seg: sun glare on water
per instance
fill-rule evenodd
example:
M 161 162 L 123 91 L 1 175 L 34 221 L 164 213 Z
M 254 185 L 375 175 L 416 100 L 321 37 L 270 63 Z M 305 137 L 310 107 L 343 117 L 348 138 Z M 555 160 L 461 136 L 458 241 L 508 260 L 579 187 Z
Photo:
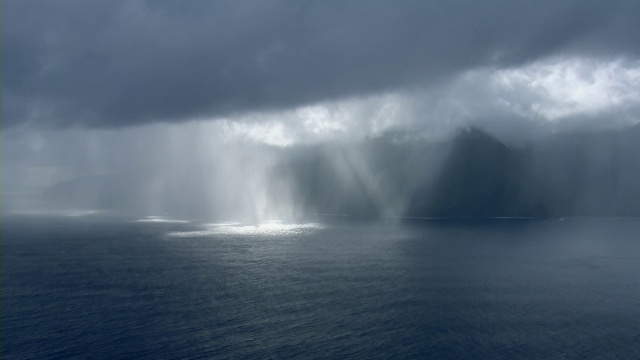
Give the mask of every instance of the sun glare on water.
M 189 223 L 189 221 L 187 220 L 173 219 L 166 218 L 159 216 L 147 216 L 147 217 L 143 219 L 136 220 L 133 222 L 152 223 Z
M 224 223 L 206 224 L 204 230 L 197 231 L 175 232 L 168 233 L 168 236 L 175 237 L 199 237 L 216 235 L 255 236 L 288 236 L 309 233 L 323 229 L 323 225 L 316 223 L 311 223 L 295 224 L 285 223 L 280 220 L 269 220 L 257 225 L 248 225 L 235 222 Z

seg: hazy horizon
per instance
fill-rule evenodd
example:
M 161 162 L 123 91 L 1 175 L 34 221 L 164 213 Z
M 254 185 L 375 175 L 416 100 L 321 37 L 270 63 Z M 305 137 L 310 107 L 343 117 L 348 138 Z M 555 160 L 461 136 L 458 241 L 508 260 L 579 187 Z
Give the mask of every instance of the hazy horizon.
M 515 2 L 432 1 L 392 3 L 255 1 L 194 2 L 187 4 L 129 1 L 62 2 L 8 1 L 3 5 L 2 211 L 105 210 L 126 213 L 208 218 L 295 218 L 297 214 L 328 213 L 376 216 L 513 216 L 640 215 L 638 186 L 633 181 L 640 169 L 635 158 L 640 108 L 640 29 L 634 16 L 639 4 L 628 1 L 596 2 L 555 1 Z M 477 129 L 482 139 L 465 138 L 463 129 Z

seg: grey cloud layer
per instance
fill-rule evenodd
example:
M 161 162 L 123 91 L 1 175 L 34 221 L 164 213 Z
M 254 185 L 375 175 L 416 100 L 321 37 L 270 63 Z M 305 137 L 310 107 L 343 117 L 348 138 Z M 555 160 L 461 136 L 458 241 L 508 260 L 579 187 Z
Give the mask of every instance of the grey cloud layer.
M 10 0 L 3 3 L 2 22 L 3 128 L 22 123 L 52 126 L 79 124 L 92 127 L 114 127 L 161 121 L 181 121 L 191 118 L 217 116 L 252 110 L 284 108 L 309 103 L 435 83 L 467 69 L 479 67 L 506 67 L 556 54 L 572 54 L 637 58 L 640 53 L 639 1 L 371 1 L 226 1 L 161 2 L 157 1 L 26 1 Z

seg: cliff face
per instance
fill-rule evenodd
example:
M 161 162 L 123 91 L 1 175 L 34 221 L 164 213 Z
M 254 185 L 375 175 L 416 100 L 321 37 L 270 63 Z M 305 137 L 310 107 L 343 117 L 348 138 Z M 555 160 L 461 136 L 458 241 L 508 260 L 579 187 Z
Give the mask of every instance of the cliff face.
M 433 188 L 425 190 L 431 193 L 430 196 L 414 199 L 408 213 L 420 215 L 443 217 L 489 217 L 542 216 L 546 213 L 542 204 L 538 204 L 525 185 L 527 163 L 530 159 L 522 150 L 511 148 L 479 130 L 472 129 L 461 132 L 453 141 L 453 148 L 447 160 L 444 168 Z
M 358 158 L 359 163 L 350 160 L 339 175 L 335 166 L 338 150 L 313 148 L 313 161 L 307 163 L 302 156 L 291 160 L 280 168 L 289 173 L 308 211 L 334 212 L 365 216 L 388 215 L 426 217 L 537 217 L 560 216 L 640 216 L 640 136 L 640 125 L 624 130 L 559 134 L 525 144 L 507 145 L 479 129 L 463 129 L 450 141 L 433 143 L 422 140 L 397 141 L 398 133 L 365 141 L 356 152 L 366 155 Z M 384 207 L 395 206 L 390 213 Z M 367 170 L 358 172 L 358 166 Z

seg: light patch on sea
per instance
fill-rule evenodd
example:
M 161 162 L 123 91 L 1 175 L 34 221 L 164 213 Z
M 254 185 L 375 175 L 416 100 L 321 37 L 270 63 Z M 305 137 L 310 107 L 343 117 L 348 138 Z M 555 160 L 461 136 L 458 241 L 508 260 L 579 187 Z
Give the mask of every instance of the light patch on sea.
M 250 236 L 287 236 L 312 233 L 324 228 L 323 224 L 315 223 L 299 223 L 301 224 L 286 223 L 281 220 L 270 220 L 256 225 L 249 225 L 236 222 L 205 224 L 203 230 L 193 231 L 170 232 L 167 236 L 174 237 L 203 237 L 215 235 Z
M 189 223 L 189 221 L 187 220 L 173 219 L 167 218 L 160 216 L 146 216 L 148 217 L 142 219 L 134 220 L 134 222 L 153 223 Z

